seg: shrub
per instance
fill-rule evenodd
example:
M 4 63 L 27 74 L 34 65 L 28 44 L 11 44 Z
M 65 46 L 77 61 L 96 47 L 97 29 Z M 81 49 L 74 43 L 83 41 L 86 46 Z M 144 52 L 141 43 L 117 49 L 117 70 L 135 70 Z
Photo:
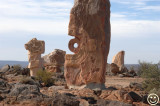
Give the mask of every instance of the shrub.
M 157 94 L 160 98 L 160 87 L 159 89 L 155 89 L 155 88 L 149 91 L 151 92 L 148 93 L 152 94 L 150 93 L 154 93 Z
M 54 73 L 48 72 L 45 70 L 38 70 L 36 78 L 38 79 L 36 80 L 38 80 L 43 83 L 44 83 L 45 86 L 52 86 L 54 82 L 54 79 L 52 78 L 53 74 Z
M 141 62 L 139 61 L 140 66 L 139 67 L 139 74 L 143 79 L 144 77 L 143 86 L 144 90 L 147 92 L 148 92 L 154 89 L 158 90 L 160 87 L 160 69 L 158 68 L 158 64 L 154 64 L 145 62 Z
M 20 71 L 22 67 L 20 66 L 22 65 L 17 64 L 19 65 L 14 65 L 13 67 L 15 72 L 16 71 Z

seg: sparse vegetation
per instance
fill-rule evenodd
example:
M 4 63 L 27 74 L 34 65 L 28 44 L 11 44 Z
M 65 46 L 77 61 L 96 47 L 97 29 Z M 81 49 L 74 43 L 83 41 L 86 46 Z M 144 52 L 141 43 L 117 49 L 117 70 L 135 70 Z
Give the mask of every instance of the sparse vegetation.
M 160 88 L 158 89 L 154 89 L 150 90 L 149 94 L 150 93 L 154 93 L 158 95 L 160 98 Z
M 48 72 L 45 70 L 38 70 L 36 78 L 38 79 L 36 80 L 39 80 L 42 84 L 43 82 L 45 86 L 52 86 L 54 83 L 54 79 L 52 77 L 54 74 L 50 72 Z
M 16 71 L 20 71 L 22 69 L 21 65 L 18 64 L 13 66 L 15 72 Z
M 160 86 L 160 69 L 158 68 L 158 64 L 154 64 L 145 62 L 141 62 L 139 61 L 140 66 L 139 69 L 139 75 L 143 78 L 145 79 L 143 83 L 143 87 L 146 92 L 152 91 L 154 88 L 157 92 L 159 90 Z

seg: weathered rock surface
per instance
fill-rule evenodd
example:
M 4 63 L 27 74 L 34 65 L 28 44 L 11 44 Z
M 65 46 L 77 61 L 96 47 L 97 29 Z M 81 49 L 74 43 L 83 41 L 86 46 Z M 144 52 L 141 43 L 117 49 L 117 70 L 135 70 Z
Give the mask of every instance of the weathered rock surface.
M 53 97 L 52 104 L 55 106 L 79 106 L 80 102 L 78 99 L 78 97 L 77 99 L 74 95 L 68 94 L 62 94 L 56 93 Z
M 116 64 L 112 63 L 111 66 L 111 72 L 115 75 L 119 73 L 120 73 L 119 68 Z
M 12 88 L 10 93 L 8 94 L 8 98 L 12 98 L 13 101 L 14 99 L 18 101 L 26 100 L 31 99 L 38 99 L 36 98 L 40 99 L 40 95 L 42 97 L 43 96 L 40 92 L 39 87 L 35 85 L 23 84 L 17 84 L 19 83 L 15 84 Z
M 31 40 L 26 44 L 25 45 L 26 50 L 28 50 L 28 57 L 29 63 L 28 68 L 30 68 L 30 75 L 32 76 L 36 76 L 37 71 L 41 69 L 42 69 L 43 65 L 43 59 L 41 58 L 41 54 L 45 52 L 45 42 L 43 41 L 38 40 L 35 38 L 34 38 Z
M 124 65 L 124 59 L 125 51 L 121 51 L 113 57 L 112 62 L 113 63 L 115 63 L 118 67 L 122 67 L 120 66 Z
M 4 73 L 8 71 L 10 68 L 10 66 L 8 65 L 3 66 L 0 70 L 0 73 Z
M 69 29 L 68 34 L 76 38 L 70 40 L 69 44 L 69 48 L 72 52 L 76 53 L 72 55 L 68 54 L 65 57 L 65 77 L 68 87 L 71 88 L 79 89 L 84 88 L 89 86 L 92 89 L 91 85 L 96 88 L 102 89 L 104 88 L 106 67 L 108 54 L 109 53 L 110 43 L 111 30 L 110 27 L 110 4 L 109 0 L 75 0 L 74 5 L 72 9 L 70 14 L 70 18 Z M 78 47 L 73 46 L 78 43 Z
M 56 49 L 51 53 L 42 57 L 44 60 L 44 65 L 46 70 L 50 72 L 59 72 L 63 71 L 64 67 L 65 57 L 66 52 L 62 50 Z
M 115 76 L 116 75 L 122 78 L 123 77 L 132 77 L 137 76 L 136 72 L 133 70 L 129 70 L 123 65 L 120 67 L 119 67 L 114 63 L 110 64 L 107 64 L 106 71 L 106 75 L 111 76 Z

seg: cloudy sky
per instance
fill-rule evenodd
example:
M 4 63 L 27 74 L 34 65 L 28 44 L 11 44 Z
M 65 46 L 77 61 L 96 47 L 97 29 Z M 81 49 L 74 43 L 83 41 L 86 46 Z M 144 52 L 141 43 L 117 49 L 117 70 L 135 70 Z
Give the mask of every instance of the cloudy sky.
M 40 40 L 44 40 L 46 43 L 46 50 L 44 55 L 49 53 L 58 48 L 67 51 L 67 53 L 71 53 L 68 48 L 68 43 L 71 37 L 67 35 L 68 26 L 70 9 L 72 8 L 74 0 L 0 0 L 0 60 L 9 60 L 28 61 L 27 52 L 23 45 L 30 40 L 35 37 Z M 151 62 L 156 63 L 160 60 L 160 0 L 111 0 L 111 19 L 112 35 L 110 52 L 108 60 L 109 64 L 111 61 L 113 56 L 117 53 L 122 50 L 126 51 L 125 59 L 125 63 L 130 64 L 138 63 L 138 60 Z

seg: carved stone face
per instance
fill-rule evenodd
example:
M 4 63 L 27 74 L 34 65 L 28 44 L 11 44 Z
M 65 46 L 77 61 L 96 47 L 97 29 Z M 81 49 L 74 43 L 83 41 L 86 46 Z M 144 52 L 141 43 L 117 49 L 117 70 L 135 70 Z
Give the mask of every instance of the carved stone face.
M 65 77 L 68 85 L 82 86 L 83 85 L 91 83 L 98 83 L 100 84 L 105 82 L 105 74 L 107 58 L 109 52 L 110 42 L 110 5 L 109 0 L 75 0 L 74 5 L 71 11 L 70 16 L 70 21 L 69 25 L 68 34 L 75 37 L 75 38 L 70 40 L 69 45 L 68 45 L 70 50 L 76 54 L 71 55 L 67 54 L 65 58 Z M 74 47 L 74 44 L 78 43 L 78 47 Z

